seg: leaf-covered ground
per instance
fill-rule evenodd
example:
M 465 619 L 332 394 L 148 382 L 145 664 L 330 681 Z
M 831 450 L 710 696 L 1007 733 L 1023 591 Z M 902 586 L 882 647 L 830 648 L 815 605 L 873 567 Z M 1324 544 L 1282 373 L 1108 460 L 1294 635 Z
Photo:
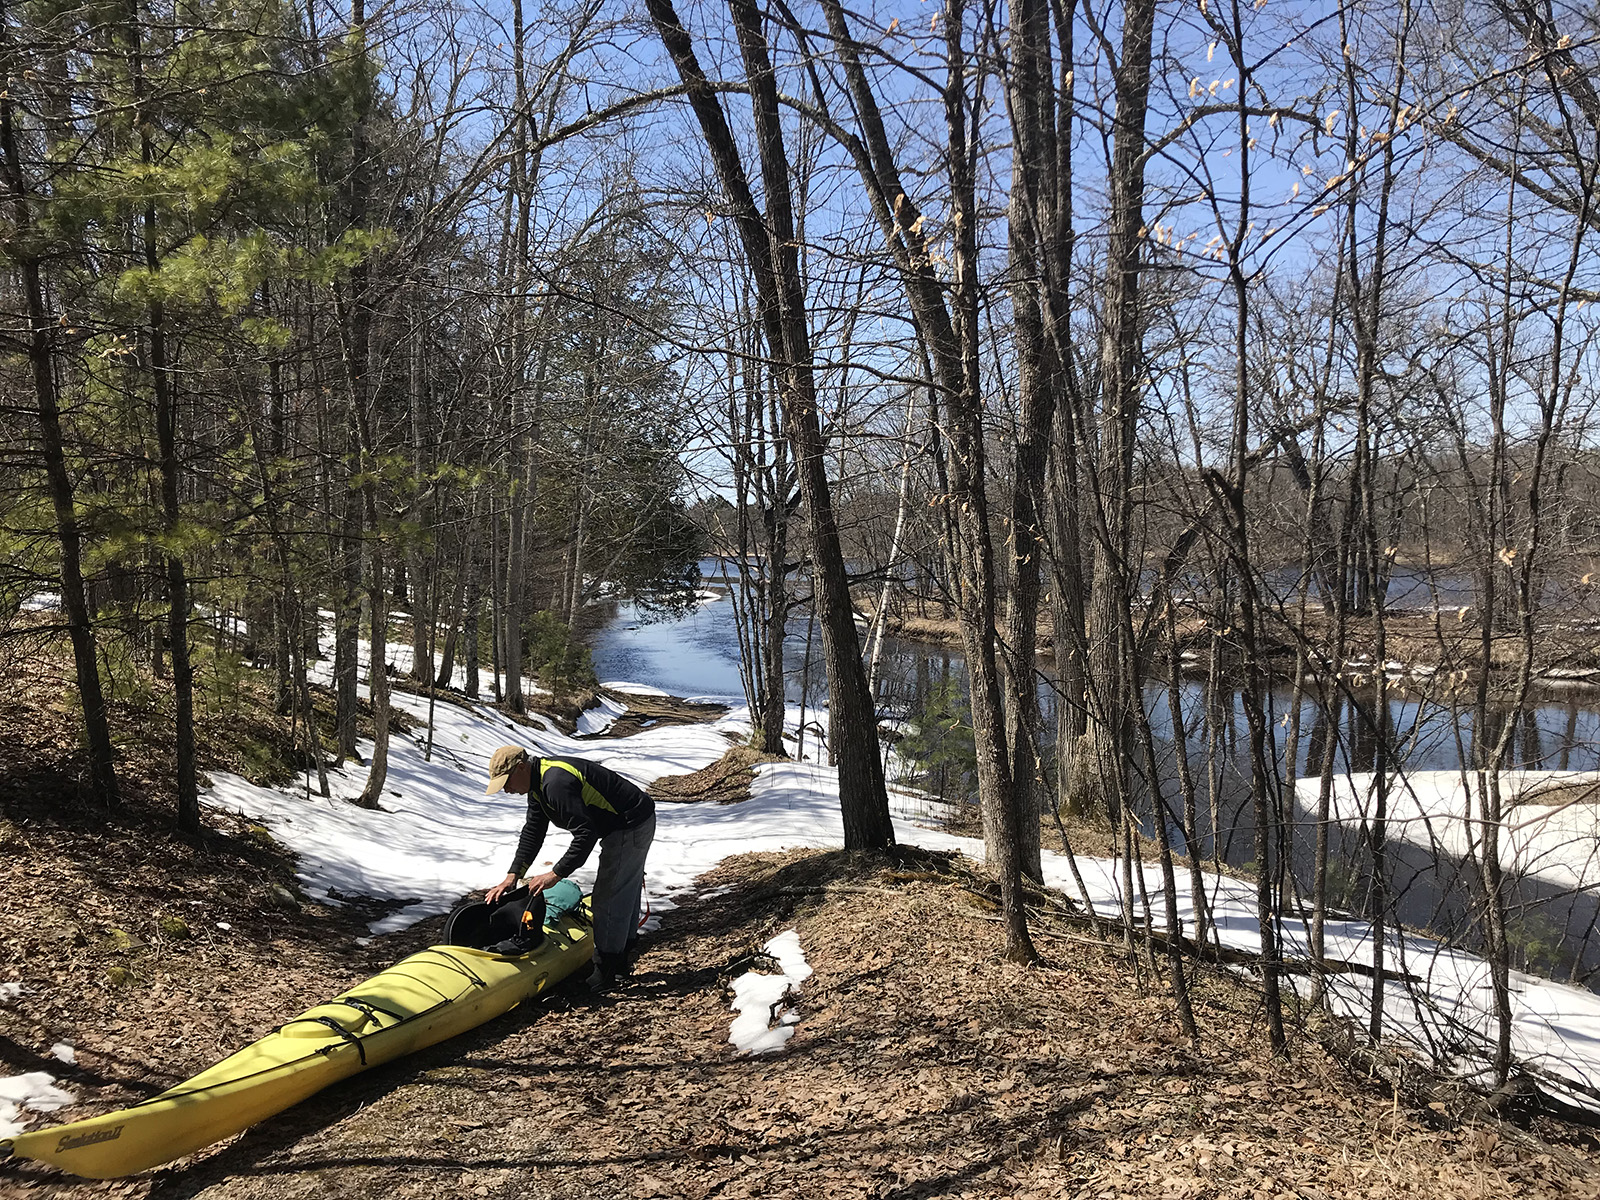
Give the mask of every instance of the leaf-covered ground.
M 1178 1036 L 1170 1003 L 1119 951 L 1059 938 L 1040 941 L 1051 961 L 1031 969 L 996 961 L 997 928 L 966 872 L 933 856 L 877 858 L 799 851 L 731 860 L 703 880 L 703 898 L 668 915 L 623 990 L 598 999 L 558 995 L 455 1040 L 357 1077 L 178 1166 L 110 1184 L 75 1182 L 34 1164 L 0 1164 L 0 1195 L 261 1199 L 269 1197 L 915 1197 L 1600 1196 L 1599 1155 L 1589 1134 L 1556 1125 L 1465 1124 L 1352 1076 L 1307 1038 L 1286 1063 L 1265 1054 L 1254 993 L 1222 977 L 1201 976 L 1196 997 L 1204 1044 L 1195 1052 Z M 0 1074 L 47 1068 L 89 1103 L 62 1118 L 127 1102 L 203 1066 L 309 1004 L 429 942 L 437 921 L 358 947 L 355 912 L 271 906 L 288 866 L 246 833 L 189 847 L 141 843 L 128 826 L 99 830 L 15 820 L 8 828 L 0 978 L 24 980 L 26 994 L 0 1013 Z M 793 927 L 815 972 L 790 1000 L 801 1018 L 787 1049 L 771 1057 L 740 1057 L 729 1043 L 728 983 L 745 969 L 771 969 L 757 951 L 768 938 Z M 158 917 L 197 897 L 208 902 L 187 939 L 159 933 Z M 78 1046 L 76 1068 L 42 1057 L 59 1040 Z M 130 945 L 103 933 L 115 904 Z M 105 970 L 120 963 L 130 981 L 105 983 Z

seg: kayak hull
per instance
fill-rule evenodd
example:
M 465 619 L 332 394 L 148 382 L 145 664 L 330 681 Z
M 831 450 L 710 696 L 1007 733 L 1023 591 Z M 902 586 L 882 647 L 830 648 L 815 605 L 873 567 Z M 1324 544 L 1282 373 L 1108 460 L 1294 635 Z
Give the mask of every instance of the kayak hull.
M 273 1033 L 177 1086 L 130 1108 L 62 1126 L 24 1133 L 10 1141 L 12 1155 L 48 1162 L 75 1175 L 93 1179 L 116 1178 L 152 1168 L 231 1136 L 342 1079 L 463 1033 L 549 990 L 591 960 L 593 943 L 586 911 L 561 918 L 538 950 L 520 957 L 502 957 L 466 947 L 436 946 L 418 953 L 289 1022 Z

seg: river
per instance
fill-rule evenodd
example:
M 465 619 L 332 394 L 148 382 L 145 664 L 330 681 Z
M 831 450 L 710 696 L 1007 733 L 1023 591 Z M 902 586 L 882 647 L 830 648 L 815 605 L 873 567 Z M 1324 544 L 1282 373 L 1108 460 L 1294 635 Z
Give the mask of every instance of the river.
M 650 624 L 626 606 L 596 634 L 591 652 L 599 679 L 645 683 L 675 695 L 743 698 L 732 600 L 722 593 L 681 618 Z M 915 754 L 889 754 L 890 777 L 960 801 L 976 795 L 969 767 L 970 732 L 952 711 L 937 712 L 940 702 L 965 691 L 965 660 L 958 650 L 888 638 L 884 645 L 878 690 L 880 718 L 913 730 Z M 1249 799 L 1248 729 L 1241 690 L 1231 683 L 1212 691 L 1201 678 L 1186 678 L 1180 688 L 1185 741 L 1198 792 L 1200 856 L 1240 866 L 1255 858 Z M 1572 894 L 1527 875 L 1514 884 L 1513 903 L 1528 966 L 1581 979 L 1600 969 L 1600 935 L 1591 936 L 1599 915 L 1592 888 Z M 1518 768 L 1600 771 L 1600 694 L 1575 687 L 1530 706 L 1512 731 L 1511 766 Z M 1428 850 L 1396 842 L 1388 890 L 1404 923 L 1449 937 L 1472 926 L 1474 885 L 1466 873 Z M 1474 729 L 1471 707 L 1452 708 L 1416 690 L 1394 685 L 1388 703 L 1392 745 L 1405 772 L 1456 770 L 1471 751 Z M 1335 738 L 1335 768 L 1340 774 L 1371 769 L 1375 740 L 1348 704 L 1338 715 L 1337 730 L 1311 702 L 1302 703 L 1296 774 L 1315 776 L 1328 737 Z M 807 612 L 792 617 L 787 640 L 787 690 L 791 706 L 805 705 L 808 720 L 827 703 L 818 632 Z M 1358 824 L 1335 824 L 1332 837 L 1336 900 L 1359 912 L 1371 886 Z M 1169 806 L 1178 807 L 1173 715 L 1165 682 L 1153 681 L 1144 694 L 1157 745 L 1157 775 Z M 1292 862 L 1303 885 L 1309 880 L 1312 815 L 1299 795 L 1290 795 L 1284 806 L 1294 824 Z M 1277 761 L 1283 766 L 1290 734 L 1291 682 L 1279 679 L 1268 689 L 1269 716 Z M 1056 694 L 1049 669 L 1041 669 L 1040 690 L 1047 739 L 1053 740 Z M 702 565 L 711 591 L 721 592 L 714 563 Z M 1175 846 L 1186 850 L 1182 829 L 1168 821 Z

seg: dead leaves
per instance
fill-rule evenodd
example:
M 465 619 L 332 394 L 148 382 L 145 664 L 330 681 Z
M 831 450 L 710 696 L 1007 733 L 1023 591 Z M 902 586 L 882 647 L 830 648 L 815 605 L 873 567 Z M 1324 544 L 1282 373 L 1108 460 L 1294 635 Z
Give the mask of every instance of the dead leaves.
M 1029 1200 L 1066 1197 L 1359 1197 L 1596 1196 L 1592 1159 L 1495 1126 L 1441 1132 L 1355 1080 L 1309 1043 L 1287 1064 L 1270 1059 L 1253 1024 L 1257 999 L 1222 979 L 1201 977 L 1195 998 L 1206 1041 L 1198 1055 L 1174 1039 L 1171 1006 L 1160 988 L 1145 992 L 1127 959 L 1077 942 L 1054 948 L 1061 959 L 1038 970 L 997 963 L 994 928 L 976 919 L 946 875 L 934 870 L 897 874 L 870 857 L 799 852 L 734 859 L 701 881 L 708 898 L 671 914 L 618 997 L 533 1007 L 426 1053 L 426 1061 L 381 1070 L 309 1101 L 263 1133 L 248 1157 L 204 1159 L 188 1190 L 200 1200 L 265 1200 L 283 1194 L 407 1197 L 591 1197 L 688 1200 L 956 1197 Z M 724 990 L 742 954 L 793 925 L 817 974 L 805 983 L 809 1015 L 782 1060 L 740 1058 L 728 1044 Z M 150 1050 L 151 1018 L 126 1012 L 108 1035 Z M 257 1012 L 258 999 L 236 992 L 213 1002 L 234 1019 Z M 240 959 L 240 975 L 268 965 Z
M 683 775 L 659 777 L 648 789 L 652 798 L 659 802 L 711 802 L 721 804 L 739 803 L 749 798 L 749 788 L 755 777 L 755 764 L 770 759 L 742 743 L 731 746 L 719 760 L 697 771 Z

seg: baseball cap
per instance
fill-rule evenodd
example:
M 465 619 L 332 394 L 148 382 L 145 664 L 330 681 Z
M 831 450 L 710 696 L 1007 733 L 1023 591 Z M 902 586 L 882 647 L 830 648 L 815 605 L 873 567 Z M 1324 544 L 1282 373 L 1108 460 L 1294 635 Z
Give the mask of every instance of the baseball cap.
M 492 794 L 501 792 L 513 770 L 528 760 L 528 752 L 522 746 L 506 745 L 498 748 L 492 755 L 489 768 L 490 780 L 484 794 Z

